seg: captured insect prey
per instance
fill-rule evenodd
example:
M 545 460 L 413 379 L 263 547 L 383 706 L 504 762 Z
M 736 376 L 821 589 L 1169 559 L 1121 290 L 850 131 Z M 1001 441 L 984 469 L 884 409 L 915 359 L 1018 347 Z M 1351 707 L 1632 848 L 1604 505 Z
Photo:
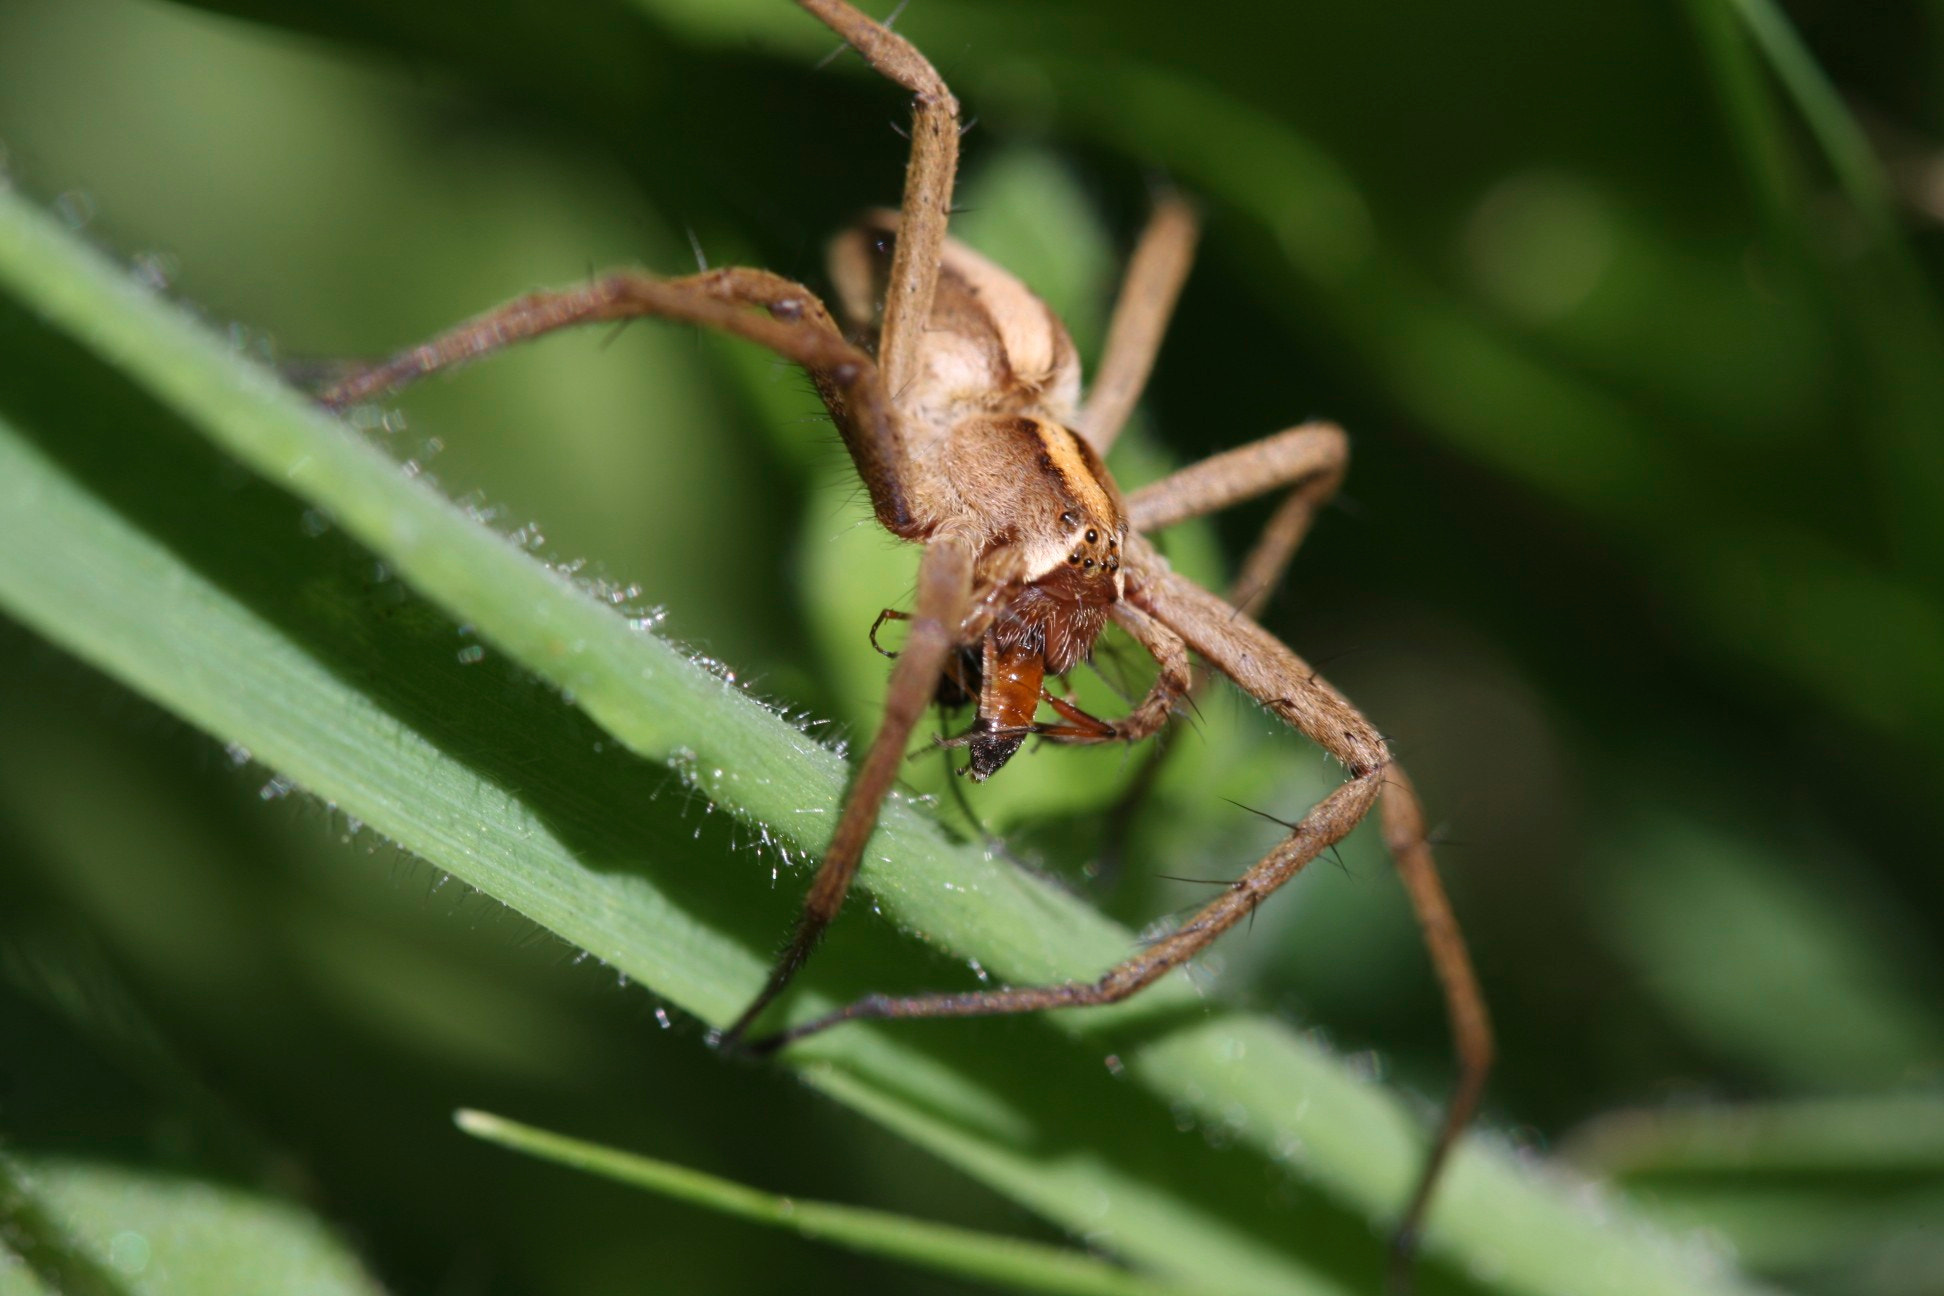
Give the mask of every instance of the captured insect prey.
M 1374 812 L 1403 879 L 1445 996 L 1458 1059 L 1456 1085 L 1394 1232 L 1393 1276 L 1403 1276 L 1446 1156 L 1478 1105 L 1493 1050 L 1487 1015 L 1458 926 L 1439 881 L 1416 794 L 1376 727 L 1301 658 L 1250 618 L 1345 475 L 1347 439 L 1335 425 L 1308 422 L 1212 457 L 1124 495 L 1104 461 L 1142 392 L 1194 253 L 1197 218 L 1182 197 L 1162 195 L 1133 252 L 1090 384 L 1065 325 L 1017 278 L 947 235 L 962 130 L 958 100 L 914 46 L 841 0 L 798 1 L 913 102 L 902 207 L 871 213 L 829 245 L 830 306 L 804 285 L 765 270 L 726 267 L 670 280 L 621 269 L 569 288 L 526 295 L 334 384 L 322 398 L 342 408 L 480 355 L 568 326 L 652 316 L 721 330 L 759 344 L 805 371 L 834 420 L 882 527 L 922 549 L 912 606 L 885 610 L 872 630 L 903 621 L 880 723 L 857 768 L 795 928 L 764 985 L 721 1037 L 725 1047 L 763 1055 L 848 1021 L 1020 1013 L 1121 1001 L 1185 964 Z M 976 707 L 970 727 L 945 741 L 971 781 L 998 777 L 1028 738 L 1069 745 L 1137 742 L 1161 730 L 1199 684 L 1191 654 L 1339 762 L 1347 776 L 1250 869 L 1179 926 L 1089 981 L 936 994 L 874 994 L 815 1019 L 757 1029 L 839 913 L 920 720 L 935 701 Z M 1229 597 L 1206 590 L 1173 571 L 1147 537 L 1175 524 L 1278 491 L 1284 495 Z M 1110 622 L 1123 630 L 1158 667 L 1153 684 L 1121 716 L 1094 716 L 1047 687 L 1086 660 Z

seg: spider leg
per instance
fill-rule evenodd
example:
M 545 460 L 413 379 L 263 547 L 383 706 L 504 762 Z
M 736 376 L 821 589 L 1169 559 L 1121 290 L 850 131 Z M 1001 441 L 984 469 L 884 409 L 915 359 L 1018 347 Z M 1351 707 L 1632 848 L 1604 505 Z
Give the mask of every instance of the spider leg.
M 918 355 L 931 314 L 952 198 L 959 144 L 959 104 L 935 69 L 909 42 L 841 0 L 799 0 L 800 5 L 852 46 L 876 71 L 914 94 L 911 142 L 900 220 L 886 291 L 877 357 L 888 392 L 901 392 L 917 372 Z
M 1156 680 L 1146 696 L 1125 716 L 1114 723 L 1116 738 L 1125 741 L 1137 741 L 1154 733 L 1167 723 L 1174 706 L 1190 689 L 1192 681 L 1186 644 L 1174 630 L 1125 599 L 1112 608 L 1111 618 L 1130 634 L 1157 663 L 1159 670 Z
M 725 1045 L 735 1047 L 758 1015 L 786 988 L 842 906 L 876 822 L 883 801 L 897 777 L 912 730 L 932 700 L 946 660 L 957 644 L 957 629 L 971 599 L 973 552 L 969 544 L 949 534 L 931 542 L 923 554 L 919 570 L 916 610 L 910 619 L 911 630 L 893 668 L 882 721 L 858 770 L 788 946 L 774 966 L 766 985 L 723 1035 Z
M 1256 617 L 1278 585 L 1322 505 L 1334 494 L 1347 468 L 1347 440 L 1333 424 L 1305 424 L 1194 465 L 1133 493 L 1128 505 L 1137 530 L 1155 530 L 1237 503 L 1252 496 L 1293 484 L 1245 558 L 1229 588 L 1228 600 L 1246 616 Z M 1127 837 L 1139 808 L 1151 793 L 1174 746 L 1165 732 L 1110 810 L 1095 876 L 1108 882 L 1117 877 Z M 1185 696 L 1192 698 L 1205 686 L 1206 670 L 1198 670 Z
M 1160 199 L 1132 254 L 1114 307 L 1102 356 L 1074 430 L 1086 438 L 1100 454 L 1105 455 L 1124 427 L 1148 379 L 1181 288 L 1191 266 L 1199 225 L 1192 207 L 1179 195 L 1167 194 Z
M 1136 491 L 1127 498 L 1130 526 L 1144 534 L 1219 510 L 1283 487 L 1291 487 L 1290 495 L 1277 510 L 1244 563 L 1231 590 L 1231 600 L 1249 616 L 1258 611 L 1277 584 L 1321 506 L 1335 494 L 1347 467 L 1348 443 L 1340 428 L 1328 423 L 1307 423 L 1203 460 Z
M 637 271 L 613 271 L 577 287 L 533 293 L 501 305 L 393 357 L 347 376 L 320 393 L 321 402 L 336 409 L 389 392 L 426 376 L 556 330 L 581 324 L 653 316 L 713 327 L 761 345 L 806 369 L 830 410 L 872 498 L 877 518 L 893 533 L 910 537 L 918 529 L 902 484 L 906 479 L 904 445 L 898 421 L 872 358 L 843 338 L 821 300 L 804 286 L 767 271 L 727 267 L 677 279 L 662 279 Z
M 1478 1108 L 1494 1057 L 1493 1033 L 1484 998 L 1471 965 L 1463 935 L 1437 871 L 1417 794 L 1402 768 L 1394 764 L 1387 769 L 1379 816 L 1385 843 L 1399 871 L 1444 995 L 1458 1066 L 1457 1080 L 1409 1201 L 1399 1217 L 1391 1242 L 1389 1286 L 1392 1291 L 1409 1291 L 1411 1268 L 1422 1223 L 1442 1170 L 1456 1142 Z
M 1123 601 L 1115 605 L 1110 615 L 1153 657 L 1161 670 L 1149 692 L 1126 716 L 1110 722 L 1091 715 L 1070 702 L 1042 689 L 1042 699 L 1068 722 L 1060 725 L 1044 724 L 1034 726 L 1033 732 L 1051 741 L 1072 744 L 1087 744 L 1112 741 L 1134 742 L 1149 736 L 1166 724 L 1175 703 L 1187 692 L 1192 682 L 1186 647 L 1178 634 L 1132 604 Z
M 1397 865 L 1444 997 L 1459 1072 L 1445 1112 L 1393 1234 L 1390 1258 L 1391 1290 L 1408 1290 L 1411 1264 L 1430 1199 L 1451 1151 L 1478 1108 L 1495 1051 L 1489 1016 L 1462 934 L 1437 871 L 1415 788 L 1368 721 L 1289 649 L 1227 603 L 1163 567 L 1149 565 L 1154 552 L 1144 543 L 1129 547 L 1129 558 L 1152 579 L 1145 592 L 1149 607 L 1217 669 L 1344 764 L 1353 777 L 1297 824 L 1285 846 L 1304 838 L 1311 823 L 1335 797 L 1366 784 L 1371 789 L 1356 812 L 1360 819 L 1381 795 L 1379 817 L 1385 844 Z M 1276 856 L 1275 851 L 1240 881 L 1262 873 Z M 1293 869 L 1255 894 L 1258 899 L 1293 874 Z M 1306 852 L 1304 862 L 1337 839 L 1333 838 Z

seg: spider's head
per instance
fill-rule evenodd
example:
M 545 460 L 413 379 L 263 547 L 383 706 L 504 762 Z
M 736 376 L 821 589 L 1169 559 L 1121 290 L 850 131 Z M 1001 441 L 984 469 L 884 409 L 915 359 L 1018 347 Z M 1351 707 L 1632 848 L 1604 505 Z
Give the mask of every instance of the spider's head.
M 1017 531 L 1023 535 L 1027 580 L 1056 601 L 1103 606 L 1117 601 L 1125 591 L 1122 566 L 1127 527 L 1123 502 L 1114 481 L 1090 443 L 1069 429 L 1048 419 L 1025 417 L 1012 420 L 1012 447 L 1015 454 Z
M 1062 522 L 1075 519 L 1064 533 L 1053 533 L 1058 545 L 1046 545 L 1034 574 L 1013 598 L 995 631 L 1003 643 L 1031 643 L 1039 650 L 1047 673 L 1062 675 L 1089 652 L 1103 627 L 1110 607 L 1124 595 L 1123 552 L 1126 525 L 1118 519 L 1091 519 L 1074 510 L 1061 515 Z

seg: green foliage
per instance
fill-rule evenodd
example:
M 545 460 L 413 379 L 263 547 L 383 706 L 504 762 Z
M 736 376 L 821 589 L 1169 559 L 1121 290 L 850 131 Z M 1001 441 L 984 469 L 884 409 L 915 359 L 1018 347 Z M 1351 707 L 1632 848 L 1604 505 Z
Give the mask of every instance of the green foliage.
M 814 277 L 815 244 L 859 206 L 895 195 L 897 100 L 848 60 L 813 71 L 831 41 L 786 4 L 394 6 L 229 0 L 252 24 L 184 8 L 27 0 L 0 14 L 0 132 L 19 185 L 0 209 L 0 732 L 1 1048 L 13 1064 L 0 1129 L 30 1167 L 81 1166 L 139 1196 L 305 1201 L 401 1290 L 522 1291 L 963 1289 L 508 1159 L 452 1135 L 450 1109 L 480 1104 L 747 1183 L 1105 1250 L 1147 1281 L 1225 1291 L 1368 1290 L 1421 1135 L 1384 1087 L 1275 1018 L 1323 1019 L 1428 1096 L 1449 1076 L 1435 997 L 1375 842 L 1304 878 L 1185 979 L 1110 1014 L 833 1033 L 774 1069 L 726 1065 L 700 1039 L 749 995 L 790 912 L 845 772 L 800 717 L 868 729 L 884 676 L 861 631 L 908 588 L 908 556 L 876 533 L 803 385 L 762 355 L 670 328 L 547 343 L 429 388 L 353 435 L 295 399 L 261 357 L 374 353 L 526 288 L 622 260 L 678 271 L 692 252 Z M 1731 1290 L 1720 1246 L 1804 1291 L 1929 1292 L 1940 1210 L 1933 1160 L 1884 1161 L 1900 1132 L 1934 1124 L 1929 1100 L 1898 1095 L 1940 1061 L 1936 788 L 1944 729 L 1944 409 L 1934 227 L 1899 209 L 1910 144 L 1944 128 L 1913 84 L 1940 47 L 1868 28 L 1796 33 L 1771 5 L 1692 0 L 1690 19 L 1553 6 L 1202 14 L 1176 6 L 926 1 L 901 18 L 975 112 L 960 230 L 1046 293 L 1090 353 L 1146 174 L 1168 174 L 1206 202 L 1210 232 L 1123 481 L 1321 412 L 1357 433 L 1351 506 L 1318 529 L 1272 622 L 1380 717 L 1459 839 L 1444 853 L 1506 1044 L 1491 1124 L 1551 1133 L 1668 1091 L 1819 1101 L 1682 1115 L 1698 1132 L 1576 1142 L 1638 1205 L 1526 1168 L 1489 1133 L 1462 1156 L 1430 1237 L 1430 1291 Z M 1224 799 L 1293 815 L 1331 775 L 1248 707 L 1211 698 L 1134 836 L 1108 913 L 971 845 L 934 763 L 887 817 L 864 887 L 792 1012 L 868 989 L 1089 975 L 1124 950 L 1139 925 L 1243 867 L 1275 834 Z M 1114 752 L 1029 754 L 973 807 L 1021 855 L 1063 871 L 1099 858 L 1101 818 L 1131 768 Z M 8 1243 L 72 1288 L 118 1281 L 101 1229 L 16 1193 Z M 1255 511 L 1168 541 L 1179 564 L 1216 581 Z M 221 341 L 167 299 L 247 323 Z M 1866 138 L 1844 97 L 1904 125 Z M 1692 1148 L 1776 1149 L 1697 1165 Z

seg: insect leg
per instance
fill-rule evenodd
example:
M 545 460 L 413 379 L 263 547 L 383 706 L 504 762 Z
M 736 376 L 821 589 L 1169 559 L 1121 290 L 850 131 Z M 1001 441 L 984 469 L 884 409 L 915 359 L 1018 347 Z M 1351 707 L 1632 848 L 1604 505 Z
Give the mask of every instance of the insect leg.
M 1116 603 L 1110 615 L 1152 656 L 1161 669 L 1148 693 L 1126 716 L 1110 721 L 1094 717 L 1068 701 L 1042 689 L 1042 699 L 1064 718 L 1065 725 L 1036 725 L 1033 732 L 1051 741 L 1072 744 L 1086 744 L 1113 741 L 1137 741 L 1150 735 L 1166 724 L 1175 703 L 1187 692 L 1192 680 L 1186 648 L 1179 636 L 1129 602 Z

